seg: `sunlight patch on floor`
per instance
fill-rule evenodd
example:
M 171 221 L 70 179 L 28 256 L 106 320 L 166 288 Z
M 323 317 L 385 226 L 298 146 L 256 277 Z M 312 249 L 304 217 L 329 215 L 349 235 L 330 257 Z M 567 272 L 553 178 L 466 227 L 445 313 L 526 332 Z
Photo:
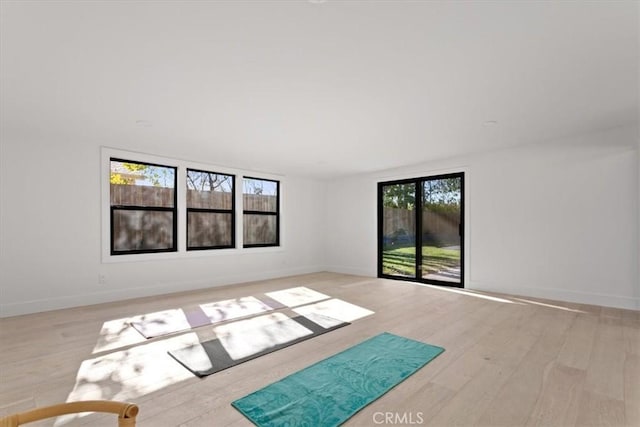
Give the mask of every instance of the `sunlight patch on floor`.
M 199 339 L 196 333 L 189 333 L 164 340 L 156 341 L 124 350 L 117 351 L 83 361 L 76 376 L 76 381 L 73 389 L 68 396 L 66 402 L 82 400 L 109 400 L 130 401 L 168 386 L 193 377 L 191 373 L 185 369 L 167 354 L 167 351 L 184 347 L 198 343 Z M 74 420 L 88 414 L 76 414 L 58 418 L 55 425 L 59 426 L 66 425 Z
M 273 310 L 274 308 L 254 297 L 250 296 L 235 299 L 216 302 L 212 303 L 202 304 L 199 306 L 213 324 L 227 320 L 230 320 Z
M 523 305 L 535 305 L 550 308 L 577 313 L 586 313 L 585 311 L 542 302 L 514 296 L 500 297 L 483 294 L 476 291 L 466 290 L 457 288 L 453 288 L 417 283 L 417 285 L 427 287 L 441 291 L 455 293 L 498 302 L 505 303 Z
M 298 338 L 312 334 L 313 332 L 282 313 L 274 313 L 274 314 L 257 317 L 224 325 L 214 328 L 216 335 L 231 358 L 237 360 L 250 356 L 272 347 L 292 341 Z
M 150 337 L 165 335 L 168 327 L 176 331 L 190 329 L 191 326 L 184 311 L 179 308 L 175 309 L 170 309 L 142 315 L 134 316 L 131 319 L 131 324 L 144 335 Z
M 531 304 L 545 307 L 557 309 L 570 312 L 579 313 L 586 313 L 585 311 L 556 305 L 525 299 L 518 297 L 510 297 L 514 300 L 519 301 L 526 304 Z
M 319 301 L 330 298 L 329 296 L 305 287 L 297 287 L 278 291 L 264 293 L 269 297 L 283 304 L 288 307 L 294 307 Z
M 93 350 L 92 354 L 103 352 L 141 343 L 147 340 L 137 331 L 130 324 L 131 318 L 127 317 L 127 318 L 116 319 L 105 322 L 102 327 L 96 344 Z
M 440 286 L 422 284 L 417 285 L 428 287 L 440 291 L 444 291 L 473 297 L 497 302 L 513 304 L 519 304 L 508 299 L 477 293 L 472 291 L 455 288 L 451 288 Z
M 345 322 L 350 322 L 374 314 L 374 312 L 372 311 L 344 301 L 339 299 L 329 299 L 329 300 L 296 308 L 292 310 L 300 315 L 309 316 L 313 316 L 313 314 L 317 314 Z
M 75 384 L 66 401 L 99 400 L 133 401 L 140 397 L 193 377 L 191 373 L 173 359 L 166 352 L 190 347 L 197 351 L 204 351 L 200 343 L 205 336 L 216 337 L 234 360 L 242 359 L 277 345 L 284 344 L 314 333 L 282 312 L 266 314 L 261 313 L 278 309 L 280 304 L 286 307 L 297 307 L 293 311 L 326 328 L 330 328 L 342 322 L 351 322 L 375 313 L 371 310 L 337 299 L 305 287 L 295 287 L 264 294 L 271 300 L 270 305 L 254 297 L 246 297 L 165 310 L 107 321 L 103 323 L 97 342 L 92 351 L 92 357 L 83 361 L 78 369 Z M 256 314 L 261 315 L 230 323 L 226 323 L 207 330 L 194 331 L 194 323 L 201 318 L 208 319 L 213 323 L 219 323 Z M 58 417 L 54 426 L 66 426 L 89 413 Z M 167 328 L 193 331 L 179 335 L 165 336 Z M 165 335 L 164 339 L 146 340 L 140 332 L 146 332 L 149 336 Z

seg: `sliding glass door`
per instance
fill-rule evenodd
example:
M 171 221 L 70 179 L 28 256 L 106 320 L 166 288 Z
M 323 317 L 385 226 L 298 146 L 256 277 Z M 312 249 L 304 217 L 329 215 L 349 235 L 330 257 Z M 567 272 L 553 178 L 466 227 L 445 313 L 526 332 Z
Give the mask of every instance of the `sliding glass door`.
M 459 173 L 379 183 L 378 190 L 378 219 L 379 223 L 378 272 L 380 277 L 420 281 L 426 283 L 460 287 L 464 287 L 463 267 L 464 241 L 464 173 Z

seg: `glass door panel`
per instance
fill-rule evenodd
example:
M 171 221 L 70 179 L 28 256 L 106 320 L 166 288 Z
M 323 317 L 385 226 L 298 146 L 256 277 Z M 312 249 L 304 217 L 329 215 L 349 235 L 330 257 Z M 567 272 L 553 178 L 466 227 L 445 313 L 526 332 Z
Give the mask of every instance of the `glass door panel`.
M 385 185 L 381 186 L 381 223 L 382 245 L 381 252 L 382 274 L 388 276 L 416 278 L 416 182 Z
M 451 284 L 460 284 L 462 271 L 461 264 L 461 253 L 462 243 L 461 239 L 462 209 L 462 177 L 451 177 L 450 178 L 426 179 L 421 182 L 422 209 L 421 228 L 421 238 L 422 242 L 421 255 L 421 277 L 430 281 L 454 282 Z
M 464 173 L 449 174 L 378 183 L 378 277 L 417 281 L 432 284 L 459 287 L 464 287 Z

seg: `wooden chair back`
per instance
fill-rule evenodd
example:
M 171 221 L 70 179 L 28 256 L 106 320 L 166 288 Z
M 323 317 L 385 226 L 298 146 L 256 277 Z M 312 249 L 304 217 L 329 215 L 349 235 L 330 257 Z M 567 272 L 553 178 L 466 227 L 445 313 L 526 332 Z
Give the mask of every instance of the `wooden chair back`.
M 74 413 L 91 412 L 97 412 L 118 414 L 118 427 L 134 427 L 136 424 L 136 417 L 139 411 L 138 406 L 131 403 L 112 401 L 94 400 L 96 401 L 85 401 L 71 402 L 34 409 L 0 418 L 0 427 L 15 427 L 40 420 Z

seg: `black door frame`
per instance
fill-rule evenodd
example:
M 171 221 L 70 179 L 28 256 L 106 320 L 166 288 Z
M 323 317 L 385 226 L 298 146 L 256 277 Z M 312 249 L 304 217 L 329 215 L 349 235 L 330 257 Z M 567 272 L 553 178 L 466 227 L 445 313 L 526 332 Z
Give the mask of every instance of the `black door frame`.
M 377 198 L 378 210 L 378 277 L 388 279 L 417 282 L 436 285 L 452 287 L 464 288 L 465 276 L 465 173 L 463 172 L 452 173 L 390 181 L 378 182 Z M 459 231 L 460 237 L 460 283 L 422 278 L 422 215 L 417 213 L 422 211 L 422 195 L 420 191 L 422 182 L 441 179 L 448 178 L 460 178 L 461 182 L 460 221 Z M 415 220 L 416 228 L 415 238 L 416 252 L 416 266 L 415 264 L 416 277 L 406 277 L 383 274 L 383 233 L 384 219 L 382 198 L 383 200 L 383 186 L 402 184 L 411 184 L 415 184 L 416 203 L 415 210 L 416 216 Z

